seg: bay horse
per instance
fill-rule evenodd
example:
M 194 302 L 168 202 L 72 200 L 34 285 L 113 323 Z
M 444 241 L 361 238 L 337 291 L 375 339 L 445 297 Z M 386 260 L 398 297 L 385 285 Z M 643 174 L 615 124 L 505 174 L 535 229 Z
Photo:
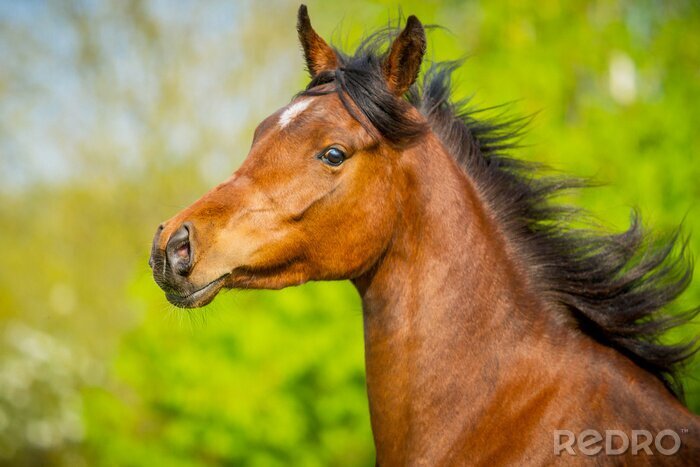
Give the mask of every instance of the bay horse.
M 367 389 L 378 465 L 410 465 L 689 464 L 700 461 L 700 421 L 683 404 L 676 371 L 695 351 L 694 343 L 666 345 L 659 340 L 663 331 L 692 319 L 698 310 L 672 315 L 663 310 L 689 285 L 692 269 L 686 254 L 676 252 L 677 236 L 663 243 L 649 241 L 635 216 L 629 230 L 615 235 L 573 226 L 577 213 L 551 200 L 563 190 L 580 186 L 580 182 L 542 176 L 535 165 L 511 158 L 519 123 L 484 121 L 463 104 L 450 99 L 451 64 L 435 64 L 417 81 L 426 46 L 425 29 L 415 16 L 408 17 L 403 30 L 388 29 L 373 34 L 350 56 L 328 45 L 312 28 L 305 5 L 299 8 L 297 28 L 311 80 L 307 88 L 257 126 L 248 158 L 232 176 L 156 229 L 150 260 L 155 280 L 173 305 L 198 308 L 210 302 L 222 288 L 278 289 L 319 280 L 351 280 L 362 297 Z

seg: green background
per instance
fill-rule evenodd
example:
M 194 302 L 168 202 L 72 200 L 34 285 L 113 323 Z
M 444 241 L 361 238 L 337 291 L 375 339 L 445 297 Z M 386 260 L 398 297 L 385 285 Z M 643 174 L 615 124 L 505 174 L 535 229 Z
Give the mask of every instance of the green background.
M 3 247 L 0 275 L 0 463 L 12 465 L 127 466 L 184 465 L 373 465 L 373 452 L 364 383 L 361 304 L 349 283 L 319 283 L 277 292 L 233 291 L 222 294 L 206 310 L 184 311 L 170 306 L 151 278 L 147 260 L 154 228 L 236 169 L 246 154 L 256 123 L 284 104 L 307 83 L 295 31 L 296 2 L 136 1 L 0 1 L 0 243 Z M 692 251 L 700 254 L 700 135 L 700 5 L 695 1 L 564 2 L 531 0 L 505 2 L 401 1 L 403 14 L 415 14 L 425 23 L 446 26 L 429 34 L 429 59 L 466 58 L 456 92 L 485 107 L 511 101 L 511 112 L 523 115 L 539 112 L 518 155 L 576 175 L 592 177 L 608 185 L 573 196 L 571 200 L 592 210 L 609 228 L 625 228 L 631 207 L 639 207 L 647 224 L 666 233 L 683 220 Z M 319 33 L 351 47 L 367 32 L 399 16 L 394 2 L 309 2 L 310 15 Z M 686 383 L 690 408 L 700 412 L 698 364 L 688 369 Z M 681 310 L 700 303 L 700 281 L 696 279 L 674 309 Z M 689 325 L 669 335 L 672 340 L 698 335 L 698 325 Z

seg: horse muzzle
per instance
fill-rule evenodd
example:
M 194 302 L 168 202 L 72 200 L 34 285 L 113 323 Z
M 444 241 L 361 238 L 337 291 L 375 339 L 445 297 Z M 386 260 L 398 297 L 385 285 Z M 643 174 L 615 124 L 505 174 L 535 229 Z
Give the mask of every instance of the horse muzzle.
M 166 239 L 163 238 L 164 225 L 159 226 L 154 236 L 149 263 L 152 269 L 155 282 L 165 291 L 167 300 L 177 307 L 188 308 L 199 307 L 207 304 L 214 298 L 223 285 L 223 281 L 227 275 L 222 276 L 213 281 L 201 286 L 192 283 L 188 277 L 194 264 L 195 252 L 192 240 L 194 225 L 190 222 L 185 222 Z

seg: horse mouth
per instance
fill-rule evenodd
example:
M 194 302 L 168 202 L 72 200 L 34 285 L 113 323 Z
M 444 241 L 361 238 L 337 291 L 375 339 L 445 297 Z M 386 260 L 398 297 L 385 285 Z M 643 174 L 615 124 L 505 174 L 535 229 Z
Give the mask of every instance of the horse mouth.
M 172 304 L 180 308 L 196 308 L 204 306 L 210 303 L 216 296 L 223 287 L 224 280 L 229 276 L 229 274 L 225 274 L 197 290 L 186 295 L 183 295 L 175 293 L 167 293 L 165 294 L 168 301 Z

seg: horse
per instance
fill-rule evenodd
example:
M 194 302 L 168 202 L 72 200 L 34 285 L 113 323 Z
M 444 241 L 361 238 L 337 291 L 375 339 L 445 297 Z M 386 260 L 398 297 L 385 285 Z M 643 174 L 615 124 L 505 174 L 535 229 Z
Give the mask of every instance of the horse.
M 157 228 L 149 260 L 155 280 L 173 306 L 204 307 L 224 288 L 279 289 L 312 281 L 350 280 L 362 298 L 367 392 L 377 465 L 527 465 L 652 464 L 687 465 L 700 459 L 700 421 L 683 403 L 677 372 L 696 350 L 694 343 L 662 344 L 662 332 L 691 320 L 699 310 L 671 314 L 664 309 L 689 285 L 692 269 L 686 252 L 678 253 L 679 235 L 651 242 L 635 214 L 628 230 L 614 234 L 575 226 L 578 211 L 552 199 L 563 191 L 587 185 L 579 180 L 542 175 L 538 166 L 511 157 L 523 121 L 484 121 L 465 103 L 451 100 L 451 78 L 455 63 L 435 63 L 418 79 L 427 44 L 425 28 L 415 16 L 408 17 L 403 28 L 389 28 L 370 35 L 351 56 L 331 46 L 313 30 L 304 5 L 298 10 L 297 29 L 310 78 L 309 86 L 256 127 L 249 155 L 234 174 Z

